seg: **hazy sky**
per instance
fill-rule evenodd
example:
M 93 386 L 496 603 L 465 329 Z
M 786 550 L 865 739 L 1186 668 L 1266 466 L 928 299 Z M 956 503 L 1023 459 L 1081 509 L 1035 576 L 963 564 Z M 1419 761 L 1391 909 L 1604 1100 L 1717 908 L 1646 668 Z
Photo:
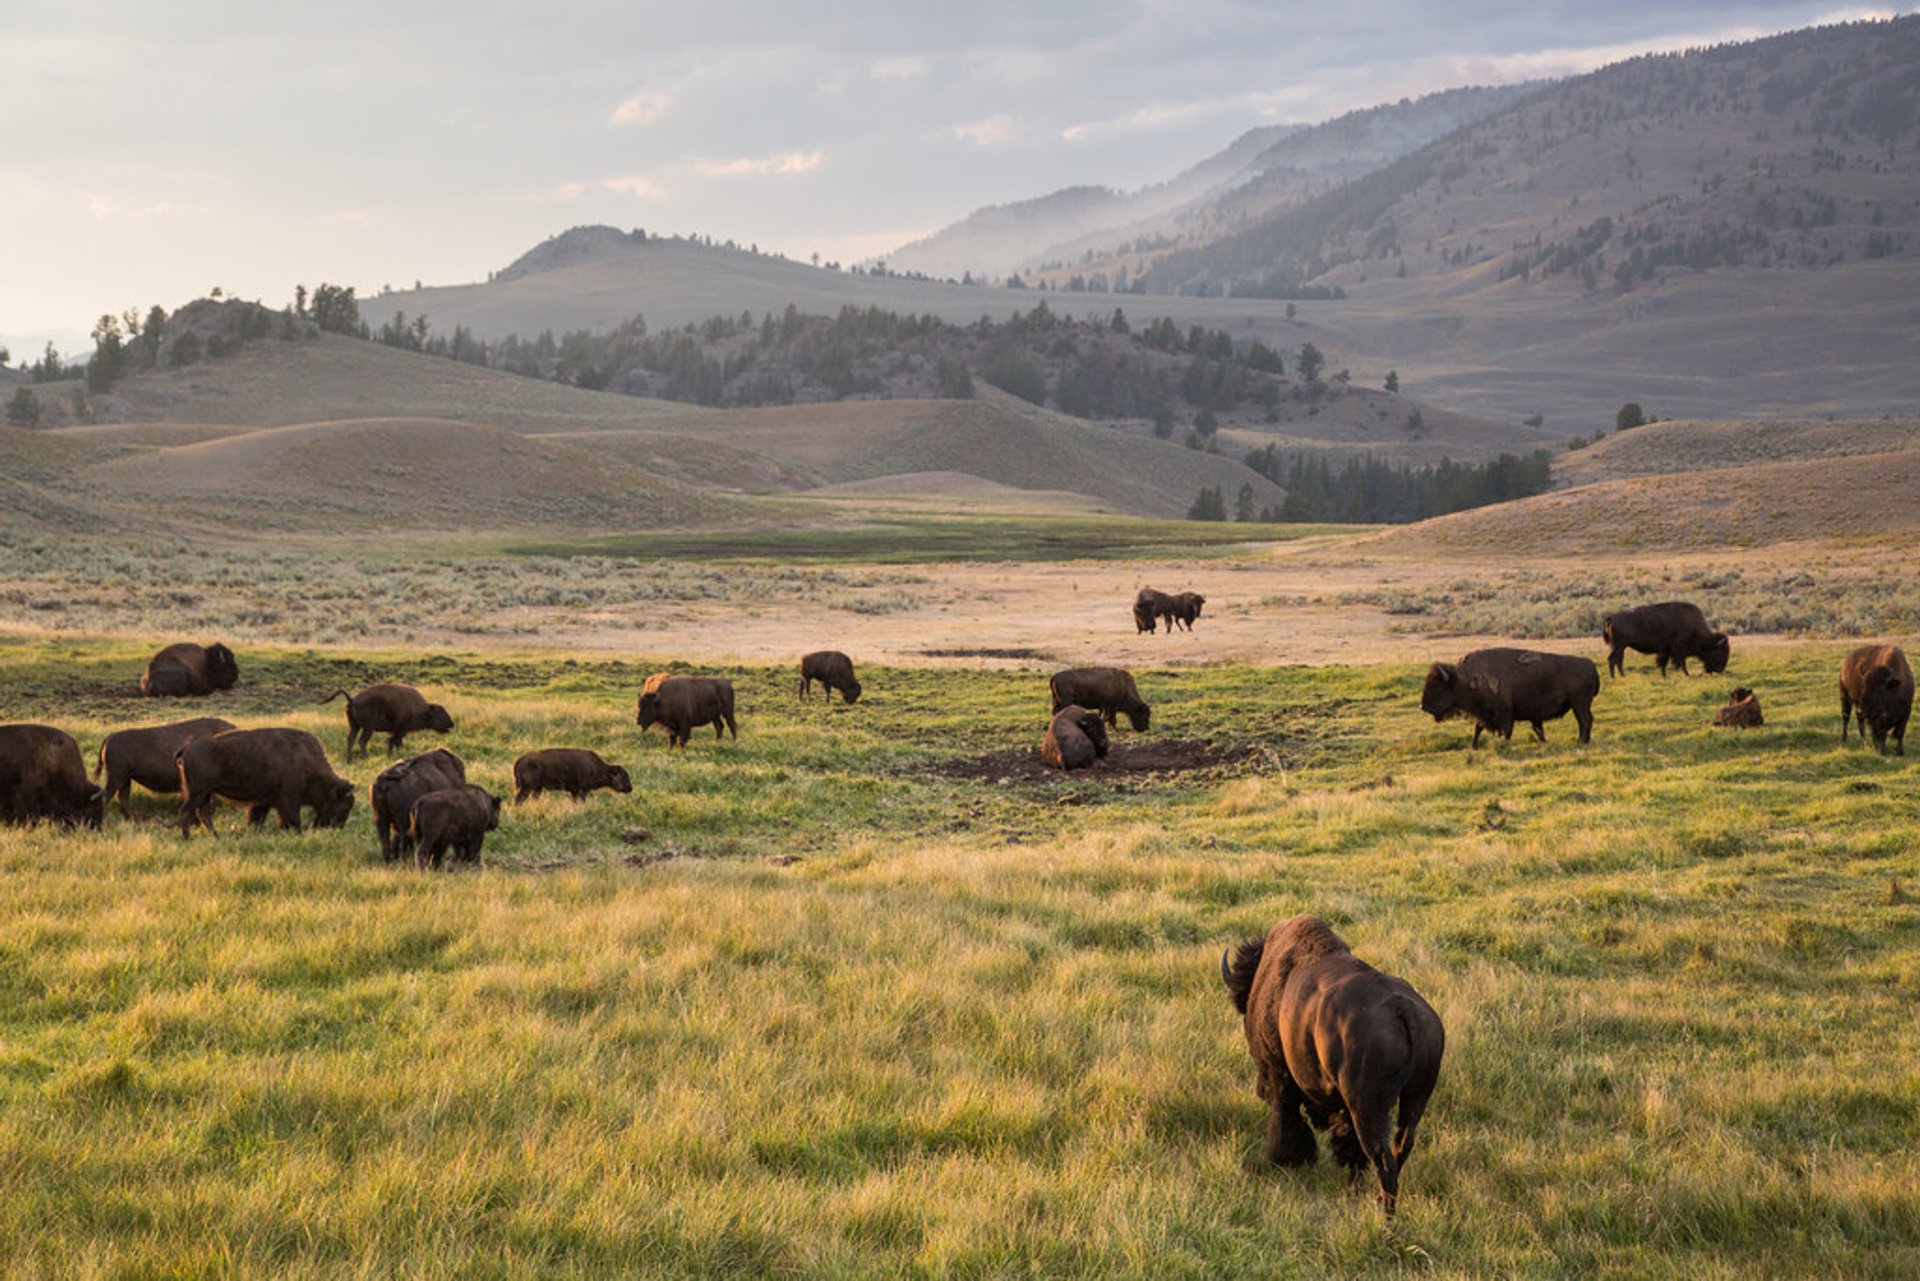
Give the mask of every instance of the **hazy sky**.
M 0 340 L 28 359 L 47 334 L 82 335 L 102 312 L 180 304 L 212 289 L 282 304 L 297 282 L 399 287 L 477 281 L 554 232 L 585 222 L 709 236 L 854 262 L 931 231 L 977 208 L 1089 182 L 1127 188 L 1168 177 L 1260 124 L 1310 120 L 1442 88 L 1581 72 L 1625 56 L 1894 11 L 1793 0 L 1336 0 L 1012 0 L 983 3 L 543 0 L 539 5 L 442 0 L 147 0 L 0 0 Z

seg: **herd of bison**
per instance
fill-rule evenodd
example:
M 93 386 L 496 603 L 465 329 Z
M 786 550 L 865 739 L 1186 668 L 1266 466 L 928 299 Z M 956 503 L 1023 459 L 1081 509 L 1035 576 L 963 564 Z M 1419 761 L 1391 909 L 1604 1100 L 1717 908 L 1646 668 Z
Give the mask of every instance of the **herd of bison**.
M 1221 956 L 1221 978 L 1244 1021 L 1260 1097 L 1271 1107 L 1264 1154 L 1277 1165 L 1309 1164 L 1318 1156 L 1315 1130 L 1328 1131 L 1333 1153 L 1357 1181 L 1371 1165 L 1389 1216 L 1422 1112 L 1437 1081 L 1445 1034 L 1439 1016 L 1408 983 L 1370 968 L 1318 917 L 1301 915 Z M 73 736 L 45 724 L 0 724 L 0 820 L 101 826 L 109 799 L 127 812 L 131 785 L 180 795 L 180 832 L 212 828 L 217 798 L 244 805 L 255 827 L 275 812 L 282 827 L 297 830 L 307 808 L 316 827 L 343 827 L 354 804 L 354 786 L 333 771 L 318 737 L 294 728 L 242 729 L 213 716 L 114 732 L 101 743 L 92 779 Z M 1600 674 L 1588 658 L 1494 647 L 1428 669 L 1420 707 L 1437 721 L 1469 718 L 1476 748 L 1484 730 L 1508 738 L 1524 722 L 1544 742 L 1544 722 L 1573 713 L 1581 744 L 1590 741 Z M 369 798 L 381 855 L 389 861 L 411 856 L 420 867 L 478 859 L 486 833 L 497 828 L 503 799 L 467 782 L 463 760 L 442 747 L 385 768 L 370 785 Z M 1109 752 L 1108 731 L 1123 714 L 1136 732 L 1149 729 L 1150 711 L 1129 671 L 1112 666 L 1064 670 L 1050 678 L 1051 717 L 1039 750 L 1047 764 L 1062 771 L 1090 767 Z M 1697 659 L 1710 674 L 1726 670 L 1731 645 L 1690 602 L 1668 602 L 1623 610 L 1605 620 L 1609 675 L 1621 675 L 1627 649 L 1654 656 L 1661 674 Z M 1866 644 L 1847 655 L 1839 675 L 1843 742 L 1856 717 L 1862 738 L 1901 755 L 1914 696 L 1913 672 L 1898 646 Z M 639 696 L 636 723 L 663 725 L 676 748 L 700 725 L 737 736 L 730 680 L 660 674 L 649 677 Z M 348 759 L 382 733 L 393 756 L 412 732 L 453 730 L 448 711 L 406 685 L 377 684 L 345 697 Z M 522 754 L 513 764 L 516 804 L 542 792 L 632 791 L 628 771 L 583 748 L 545 747 Z M 155 654 L 140 682 L 145 696 L 178 698 L 230 689 L 238 682 L 238 663 L 228 646 L 182 643 Z M 1205 597 L 1142 589 L 1132 611 L 1139 632 L 1193 627 Z M 848 656 L 823 650 L 801 659 L 798 695 L 807 699 L 816 681 L 851 705 L 862 691 Z M 1741 687 L 1714 718 L 1719 725 L 1758 726 L 1762 721 L 1757 695 Z

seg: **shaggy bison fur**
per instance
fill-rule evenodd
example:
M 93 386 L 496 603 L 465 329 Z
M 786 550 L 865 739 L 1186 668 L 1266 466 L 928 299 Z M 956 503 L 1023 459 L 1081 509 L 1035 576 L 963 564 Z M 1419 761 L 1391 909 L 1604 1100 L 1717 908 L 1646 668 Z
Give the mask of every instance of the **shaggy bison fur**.
M 1089 767 L 1108 754 L 1109 743 L 1105 725 L 1099 713 L 1074 705 L 1068 705 L 1054 714 L 1041 745 L 1041 757 L 1051 767 L 1065 771 Z
M 513 764 L 516 805 L 547 790 L 564 791 L 577 800 L 594 790 L 609 789 L 622 794 L 632 793 L 632 784 L 628 770 L 608 762 L 589 749 L 559 747 L 535 750 L 521 755 Z
M 1108 726 L 1115 726 L 1118 713 L 1126 714 L 1134 730 L 1145 732 L 1150 725 L 1150 707 L 1141 699 L 1133 676 L 1128 670 L 1111 667 L 1088 667 L 1062 670 L 1050 679 L 1052 712 L 1057 713 L 1067 706 L 1075 704 L 1102 714 Z
M 212 692 L 233 689 L 238 679 L 237 663 L 233 651 L 222 642 L 204 646 L 192 643 L 177 643 L 161 650 L 151 658 L 140 680 L 140 688 L 143 695 L 154 697 L 204 696 Z
M 322 704 L 345 697 L 349 729 L 346 758 L 351 761 L 357 745 L 362 756 L 369 754 L 370 740 L 375 733 L 386 733 L 388 754 L 393 755 L 402 748 L 406 734 L 429 730 L 444 733 L 453 729 L 453 721 L 443 705 L 429 702 L 415 688 L 397 684 L 374 684 L 351 696 L 342 689 L 329 696 Z
M 1893 741 L 1893 754 L 1904 755 L 1904 732 L 1911 712 L 1915 691 L 1915 677 L 1901 648 L 1890 645 L 1868 645 L 1855 649 L 1844 661 L 1839 682 L 1842 712 L 1842 742 L 1847 740 L 1850 717 L 1857 716 L 1861 738 L 1865 740 L 1870 730 L 1876 747 L 1885 755 L 1889 736 Z
M 1180 622 L 1191 633 L 1193 622 L 1199 617 L 1206 598 L 1199 593 L 1189 591 L 1178 593 L 1173 597 L 1174 605 L 1174 613 L 1169 617 L 1168 630 L 1171 631 L 1174 622 Z
M 1741 728 L 1756 728 L 1764 725 L 1762 711 L 1756 694 L 1749 688 L 1741 687 L 1734 690 L 1727 704 L 1717 710 L 1713 719 L 1713 725 Z
M 1168 594 L 1151 588 L 1143 587 L 1138 591 L 1133 607 L 1133 615 L 1137 632 L 1155 632 L 1158 627 L 1158 620 L 1162 617 L 1169 618 L 1168 631 L 1172 630 L 1171 618 L 1174 608 L 1174 598 Z
M 1629 649 L 1654 655 L 1663 678 L 1670 664 L 1677 664 L 1683 675 L 1691 675 L 1686 664 L 1690 658 L 1698 658 L 1707 673 L 1724 672 L 1730 656 L 1730 642 L 1725 633 L 1712 630 L 1700 609 L 1691 603 L 1675 601 L 1634 607 L 1606 617 L 1602 634 L 1610 649 L 1608 663 L 1610 676 L 1624 674 L 1624 651 Z
M 302 808 L 312 808 L 315 828 L 343 827 L 353 807 L 353 785 L 333 772 L 319 738 L 305 731 L 291 728 L 236 729 L 186 743 L 176 751 L 182 794 L 180 811 L 182 836 L 190 836 L 196 824 L 214 831 L 213 814 L 217 797 L 248 806 L 248 822 L 258 828 L 269 812 L 277 813 L 282 830 L 300 830 Z
M 449 852 L 454 862 L 478 862 L 486 833 L 498 828 L 501 799 L 470 783 L 428 792 L 414 801 L 409 817 L 408 833 L 414 847 L 416 866 L 438 868 Z
M 44 819 L 66 826 L 83 825 L 97 830 L 102 824 L 105 806 L 103 790 L 89 779 L 77 741 L 63 730 L 41 724 L 19 723 L 0 725 L 0 821 L 25 825 Z
M 207 716 L 158 726 L 119 730 L 108 735 L 98 750 L 94 778 L 104 775 L 103 792 L 108 803 L 117 800 L 124 816 L 130 813 L 130 791 L 134 782 L 155 793 L 178 794 L 180 782 L 175 753 L 185 743 L 236 728 L 230 721 Z
M 1406 981 L 1379 972 L 1353 955 L 1347 945 L 1320 917 L 1300 915 L 1276 924 L 1264 939 L 1245 940 L 1231 957 L 1223 951 L 1220 973 L 1235 1006 L 1242 1014 L 1250 1053 L 1257 1070 L 1257 1094 L 1272 1107 L 1263 1151 L 1270 1162 L 1286 1166 L 1309 1165 L 1319 1157 L 1315 1130 L 1328 1130 L 1334 1156 L 1358 1182 L 1370 1162 L 1378 1178 L 1385 1215 L 1394 1214 L 1399 1178 L 1413 1151 L 1417 1128 L 1438 1079 L 1445 1039 L 1442 1020 Z
M 1601 685 L 1598 670 L 1589 659 L 1516 649 L 1498 648 L 1470 652 L 1457 664 L 1436 663 L 1428 670 L 1420 707 L 1437 721 L 1466 716 L 1476 722 L 1471 745 L 1477 749 L 1483 729 L 1510 740 L 1516 722 L 1530 723 L 1537 739 L 1545 741 L 1544 722 L 1572 711 L 1579 726 L 1579 743 L 1589 743 L 1592 725 L 1591 704 Z
M 845 703 L 851 704 L 860 697 L 862 687 L 855 674 L 852 662 L 846 654 L 836 651 L 819 651 L 804 655 L 800 662 L 799 692 L 802 699 L 809 698 L 812 683 L 818 680 L 827 690 L 840 692 Z
M 722 736 L 722 725 L 737 741 L 737 730 L 734 719 L 734 692 L 730 679 L 673 675 L 662 681 L 656 689 L 644 691 L 639 698 L 636 722 L 643 731 L 655 723 L 666 725 L 670 746 L 685 747 L 692 728 L 708 724 L 714 725 L 716 741 Z
M 463 785 L 466 780 L 465 764 L 457 755 L 444 748 L 437 748 L 386 768 L 375 779 L 369 788 L 369 799 L 382 856 L 389 862 L 412 852 L 412 839 L 409 833 L 410 814 L 415 800 L 429 792 Z

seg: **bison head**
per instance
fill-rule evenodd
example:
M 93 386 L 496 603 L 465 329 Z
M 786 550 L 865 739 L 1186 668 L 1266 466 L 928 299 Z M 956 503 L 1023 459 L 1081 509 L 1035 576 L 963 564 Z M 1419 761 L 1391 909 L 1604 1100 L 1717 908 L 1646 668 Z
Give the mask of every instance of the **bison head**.
M 354 805 L 354 789 L 351 783 L 343 779 L 336 781 L 328 797 L 314 806 L 315 812 L 313 826 L 317 828 L 335 828 L 344 827 Z
M 1727 667 L 1730 656 L 1730 641 L 1725 633 L 1717 632 L 1712 634 L 1708 644 L 1700 656 L 1703 667 L 1710 674 L 1723 672 Z
M 223 643 L 216 643 L 205 647 L 206 663 L 206 678 L 210 690 L 222 691 L 231 689 L 237 684 L 238 676 L 237 662 L 233 651 Z
M 453 730 L 453 721 L 445 706 L 436 703 L 427 705 L 427 727 L 432 730 L 444 733 Z
M 1436 662 L 1429 669 L 1422 691 L 1421 709 L 1437 721 L 1443 721 L 1460 714 L 1458 693 L 1459 673 L 1456 665 Z
M 1077 725 L 1094 746 L 1097 756 L 1104 757 L 1108 755 L 1110 745 L 1103 718 L 1099 712 L 1090 710 L 1083 711 L 1076 720 Z
M 841 691 L 846 704 L 852 704 L 858 700 L 862 692 L 862 687 L 857 678 L 850 678 Z
M 98 830 L 103 826 L 105 807 L 105 792 L 100 786 L 93 786 L 81 795 L 69 814 L 69 821 L 77 822 L 88 829 Z
M 1872 728 L 1876 744 L 1884 748 L 1885 737 L 1899 718 L 1902 700 L 1901 683 L 1889 668 L 1880 665 L 1867 674 L 1859 700 L 1859 714 L 1862 722 Z
M 485 830 L 493 831 L 498 829 L 503 797 L 484 792 L 481 794 L 486 798 L 489 808 L 489 815 Z
M 660 720 L 659 697 L 657 691 L 649 690 L 641 694 L 638 703 L 636 722 L 643 731 Z
M 632 792 L 632 785 L 629 772 L 623 767 L 616 765 L 609 765 L 608 770 L 609 784 L 614 791 L 623 794 L 628 794 Z
M 1135 706 L 1122 709 L 1133 729 L 1137 732 L 1147 732 L 1150 724 L 1150 706 L 1140 701 Z

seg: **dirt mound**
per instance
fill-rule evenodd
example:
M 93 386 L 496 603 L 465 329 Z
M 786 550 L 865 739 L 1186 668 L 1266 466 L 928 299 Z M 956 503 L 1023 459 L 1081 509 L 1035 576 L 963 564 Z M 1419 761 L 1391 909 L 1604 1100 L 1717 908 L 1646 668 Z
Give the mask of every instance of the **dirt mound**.
M 939 762 L 931 770 L 934 776 L 996 784 L 1047 783 L 1076 779 L 1094 781 L 1125 779 L 1144 782 L 1164 779 L 1209 780 L 1286 767 L 1286 760 L 1268 749 L 1252 745 L 1220 746 L 1206 740 L 1160 740 L 1136 743 L 1115 743 L 1108 756 L 1089 769 L 1068 774 L 1046 767 L 1036 748 L 1011 749 Z

